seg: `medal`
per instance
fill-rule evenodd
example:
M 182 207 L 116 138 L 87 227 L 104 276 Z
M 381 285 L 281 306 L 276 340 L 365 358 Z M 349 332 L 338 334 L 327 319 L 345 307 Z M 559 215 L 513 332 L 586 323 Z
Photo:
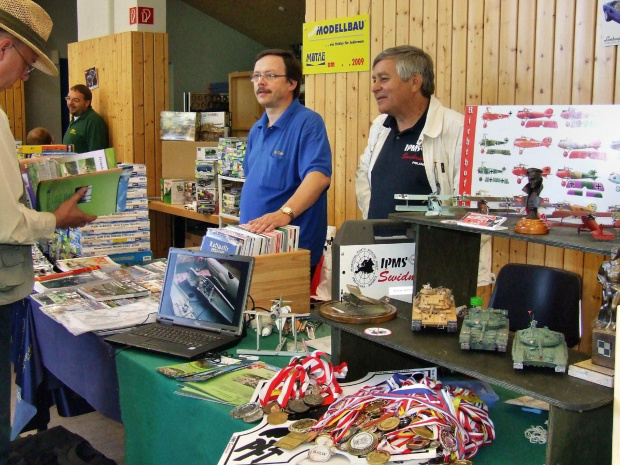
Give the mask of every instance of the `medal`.
M 385 463 L 389 460 L 391 456 L 389 452 L 385 451 L 372 451 L 366 455 L 366 459 L 369 464 L 374 465 L 381 465 Z
M 297 421 L 296 421 L 289 426 L 289 431 L 293 432 L 306 433 L 310 432 L 312 427 L 318 422 L 313 419 L 302 419 Z
M 286 412 L 282 411 L 274 411 L 276 412 L 272 412 L 267 415 L 267 423 L 268 423 L 272 425 L 277 425 L 285 423 L 288 419 L 288 415 Z
M 290 399 L 286 407 L 288 409 L 292 412 L 297 413 L 303 413 L 309 410 L 310 407 L 301 399 Z
M 259 403 L 252 402 L 250 403 L 242 404 L 236 407 L 231 410 L 230 415 L 233 418 L 244 418 L 248 415 L 256 415 L 257 407 L 260 411 L 262 417 L 262 410 Z
M 308 450 L 308 457 L 311 461 L 316 462 L 325 462 L 329 461 L 332 455 L 331 449 L 327 446 L 323 445 L 318 445 Z

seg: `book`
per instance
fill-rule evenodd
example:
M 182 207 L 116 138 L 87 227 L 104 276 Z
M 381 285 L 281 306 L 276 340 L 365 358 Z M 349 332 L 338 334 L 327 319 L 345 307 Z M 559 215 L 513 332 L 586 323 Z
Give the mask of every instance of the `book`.
M 589 359 L 570 365 L 568 369 L 568 374 L 571 376 L 586 380 L 591 382 L 611 388 L 614 388 L 614 371 L 615 370 L 592 363 L 592 359 Z
M 125 281 L 113 280 L 105 282 L 91 285 L 80 286 L 77 290 L 83 296 L 96 301 L 103 301 L 121 299 L 133 297 L 141 297 L 150 294 L 150 292 L 147 288 L 130 281 Z
M 217 233 L 212 229 L 207 231 L 207 233 L 203 238 L 200 250 L 231 255 L 239 254 L 241 247 L 241 241 L 232 237 Z
M 115 153 L 112 147 L 107 149 L 97 150 L 89 152 L 79 153 L 72 154 L 60 157 L 54 157 L 59 165 L 62 176 L 65 176 L 88 173 L 116 168 L 116 162 Z
M 507 218 L 503 216 L 499 216 L 487 215 L 473 212 L 469 212 L 464 217 L 457 221 L 457 224 L 463 226 L 492 230 L 507 229 L 507 228 L 501 225 Z
M 78 190 L 84 186 L 88 186 L 88 192 L 78 204 L 78 208 L 90 215 L 107 215 L 115 213 L 120 210 L 116 198 L 121 194 L 122 186 L 119 182 L 124 171 L 121 167 L 114 169 L 43 180 L 38 183 L 36 191 L 36 207 L 38 211 L 47 212 L 54 212 L 63 202 L 71 197 Z M 123 209 L 125 205 L 120 205 Z

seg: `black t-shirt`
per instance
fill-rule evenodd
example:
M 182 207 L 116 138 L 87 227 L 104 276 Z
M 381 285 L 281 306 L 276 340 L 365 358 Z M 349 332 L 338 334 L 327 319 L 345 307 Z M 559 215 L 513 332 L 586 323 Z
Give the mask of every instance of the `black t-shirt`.
M 388 116 L 383 125 L 391 129 L 372 169 L 371 178 L 371 195 L 368 215 L 368 219 L 387 219 L 389 213 L 393 213 L 397 204 L 405 204 L 404 201 L 394 199 L 394 194 L 430 194 L 432 190 L 427 177 L 423 158 L 421 134 L 426 121 L 428 108 L 414 126 L 399 133 L 395 118 Z M 422 204 L 422 202 L 414 202 L 410 201 L 409 204 Z

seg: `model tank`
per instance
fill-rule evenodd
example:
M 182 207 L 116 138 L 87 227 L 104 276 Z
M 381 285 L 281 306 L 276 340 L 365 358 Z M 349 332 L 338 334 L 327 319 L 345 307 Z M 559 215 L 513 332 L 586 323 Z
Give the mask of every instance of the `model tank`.
M 507 317 L 508 310 L 489 308 L 472 307 L 468 312 L 464 319 L 459 338 L 460 347 L 465 350 L 472 349 L 505 352 L 507 347 L 509 331 L 509 321 Z
M 568 351 L 563 333 L 552 331 L 547 328 L 536 328 L 537 320 L 532 320 L 529 328 L 517 331 L 514 338 L 512 350 L 513 365 L 515 369 L 523 369 L 524 365 L 547 367 L 553 367 L 556 372 L 565 372 L 568 359 Z
M 451 290 L 443 287 L 433 288 L 429 284 L 425 284 L 419 292 L 417 293 L 413 302 L 412 323 L 412 331 L 419 331 L 423 327 L 447 328 L 447 332 L 456 332 L 457 328 L 457 319 L 454 298 Z

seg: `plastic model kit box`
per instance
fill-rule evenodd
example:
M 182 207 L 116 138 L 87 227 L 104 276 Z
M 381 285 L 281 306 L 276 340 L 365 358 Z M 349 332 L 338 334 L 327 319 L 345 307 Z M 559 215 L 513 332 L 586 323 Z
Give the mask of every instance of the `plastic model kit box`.
M 200 113 L 192 112 L 182 112 L 162 111 L 160 115 L 160 136 L 162 140 L 199 141 L 200 121 Z
M 165 203 L 176 205 L 183 205 L 185 200 L 185 179 L 161 179 L 161 200 Z

